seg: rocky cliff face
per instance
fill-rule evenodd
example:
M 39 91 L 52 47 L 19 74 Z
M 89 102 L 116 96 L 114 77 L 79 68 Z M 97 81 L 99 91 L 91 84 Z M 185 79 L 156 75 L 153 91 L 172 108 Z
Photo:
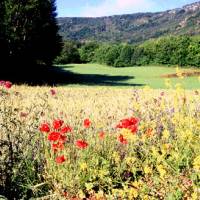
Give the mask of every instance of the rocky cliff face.
M 104 17 L 94 18 L 81 18 L 77 17 L 69 18 L 58 18 L 60 29 L 60 33 L 64 39 L 69 39 L 82 41 L 95 40 L 106 42 L 120 42 L 137 43 L 151 38 L 155 38 L 169 34 L 176 35 L 186 34 L 191 35 L 200 34 L 200 1 L 195 3 L 191 4 L 175 9 L 162 12 L 152 13 L 140 13 L 124 15 L 120 15 Z

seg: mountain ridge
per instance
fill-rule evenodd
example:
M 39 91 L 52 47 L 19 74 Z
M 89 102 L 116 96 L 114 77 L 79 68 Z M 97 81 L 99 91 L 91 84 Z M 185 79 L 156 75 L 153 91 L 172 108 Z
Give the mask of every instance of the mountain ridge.
M 193 35 L 200 34 L 200 2 L 196 2 L 191 4 L 188 4 L 180 8 L 177 8 L 161 12 L 145 12 L 130 14 L 118 15 L 99 17 L 66 17 L 58 18 L 59 31 L 64 40 L 69 40 L 88 41 L 95 40 L 103 42 L 116 42 L 139 43 L 149 39 L 167 35 L 183 35 L 181 34 Z

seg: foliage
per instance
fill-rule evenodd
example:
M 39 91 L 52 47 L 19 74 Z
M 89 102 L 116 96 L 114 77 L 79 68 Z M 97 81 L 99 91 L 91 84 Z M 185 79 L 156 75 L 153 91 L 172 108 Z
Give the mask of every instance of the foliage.
M 197 37 L 193 38 L 189 46 L 188 47 L 188 52 L 187 56 L 186 60 L 187 58 L 187 63 L 192 66 L 200 66 L 200 37 Z
M 138 66 L 150 64 L 148 62 L 147 56 L 145 54 L 145 49 L 143 47 L 137 46 L 134 50 L 134 52 L 131 59 L 131 64 L 134 65 L 138 65 Z
M 177 64 L 181 66 L 187 65 L 187 62 L 186 58 L 187 60 L 188 50 L 189 50 L 188 47 L 190 44 L 191 38 L 190 38 L 186 36 L 180 36 L 182 37 L 175 38 L 176 49 L 173 53 L 171 60 L 171 61 L 173 64 Z
M 94 53 L 93 61 L 101 64 L 105 63 L 107 52 L 110 50 L 111 46 L 112 45 L 107 44 L 103 44 L 99 46 Z
M 98 44 L 95 42 L 87 42 L 89 43 L 85 43 L 84 46 L 83 44 L 79 50 L 80 56 L 82 62 L 91 62 L 93 59 L 95 50 L 98 48 Z
M 5 25 L 4 21 L 5 15 L 5 0 L 2 0 L 0 3 L 0 47 L 1 57 L 2 63 L 6 62 L 8 54 L 8 48 L 6 42 L 5 36 L 5 32 L 2 30 L 5 30 Z
M 2 30 L 4 35 L 4 39 L 7 43 L 8 49 L 8 53 L 9 61 L 12 60 L 14 64 L 16 61 L 20 63 L 24 63 L 28 62 L 31 63 L 35 62 L 40 63 L 51 64 L 52 61 L 59 52 L 61 39 L 57 32 L 58 32 L 58 28 L 56 22 L 55 4 L 55 0 L 48 1 L 46 0 L 42 1 L 36 0 L 33 1 L 29 0 L 25 2 L 21 0 L 6 0 L 3 9 L 4 14 L 3 23 L 4 25 Z
M 120 45 L 112 45 L 108 50 L 105 55 L 105 60 L 103 61 L 106 65 L 115 66 L 115 63 L 117 59 L 120 55 L 121 47 Z
M 65 41 L 61 52 L 59 56 L 56 58 L 54 62 L 57 64 L 61 64 L 76 63 L 80 63 L 80 59 L 79 50 L 78 50 L 80 46 L 80 44 L 76 42 L 72 41 Z
M 114 64 L 115 67 L 122 67 L 131 66 L 131 61 L 134 50 L 133 46 L 125 44 L 121 49 L 120 54 L 116 60 Z
M 88 44 L 84 46 L 79 50 L 82 61 L 87 62 L 96 62 L 102 64 L 104 64 L 115 67 L 120 67 L 137 66 L 153 64 L 177 65 L 182 66 L 192 66 L 199 67 L 199 53 L 200 43 L 199 37 L 189 37 L 185 35 L 180 36 L 172 36 L 162 37 L 157 39 L 149 40 L 139 45 L 117 44 L 109 44 L 101 43 L 97 45 L 95 42 L 95 48 Z

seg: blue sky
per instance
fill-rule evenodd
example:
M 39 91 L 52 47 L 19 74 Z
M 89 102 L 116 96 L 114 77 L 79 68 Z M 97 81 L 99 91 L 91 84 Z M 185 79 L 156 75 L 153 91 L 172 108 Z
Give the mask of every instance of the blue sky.
M 192 3 L 197 1 L 199 0 L 57 0 L 57 9 L 58 17 L 92 17 L 107 16 L 117 14 L 123 14 L 141 12 L 151 12 L 162 11 L 175 8 L 178 8 L 186 4 Z

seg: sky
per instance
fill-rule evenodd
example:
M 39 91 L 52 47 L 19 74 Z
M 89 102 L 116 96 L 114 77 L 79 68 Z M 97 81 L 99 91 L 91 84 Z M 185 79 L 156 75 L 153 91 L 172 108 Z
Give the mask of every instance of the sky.
M 140 12 L 154 12 L 163 11 L 176 8 L 179 8 L 187 4 L 193 3 L 199 1 L 197 0 L 57 0 L 57 11 L 58 17 L 94 17 L 107 16 L 121 14 L 128 14 Z

